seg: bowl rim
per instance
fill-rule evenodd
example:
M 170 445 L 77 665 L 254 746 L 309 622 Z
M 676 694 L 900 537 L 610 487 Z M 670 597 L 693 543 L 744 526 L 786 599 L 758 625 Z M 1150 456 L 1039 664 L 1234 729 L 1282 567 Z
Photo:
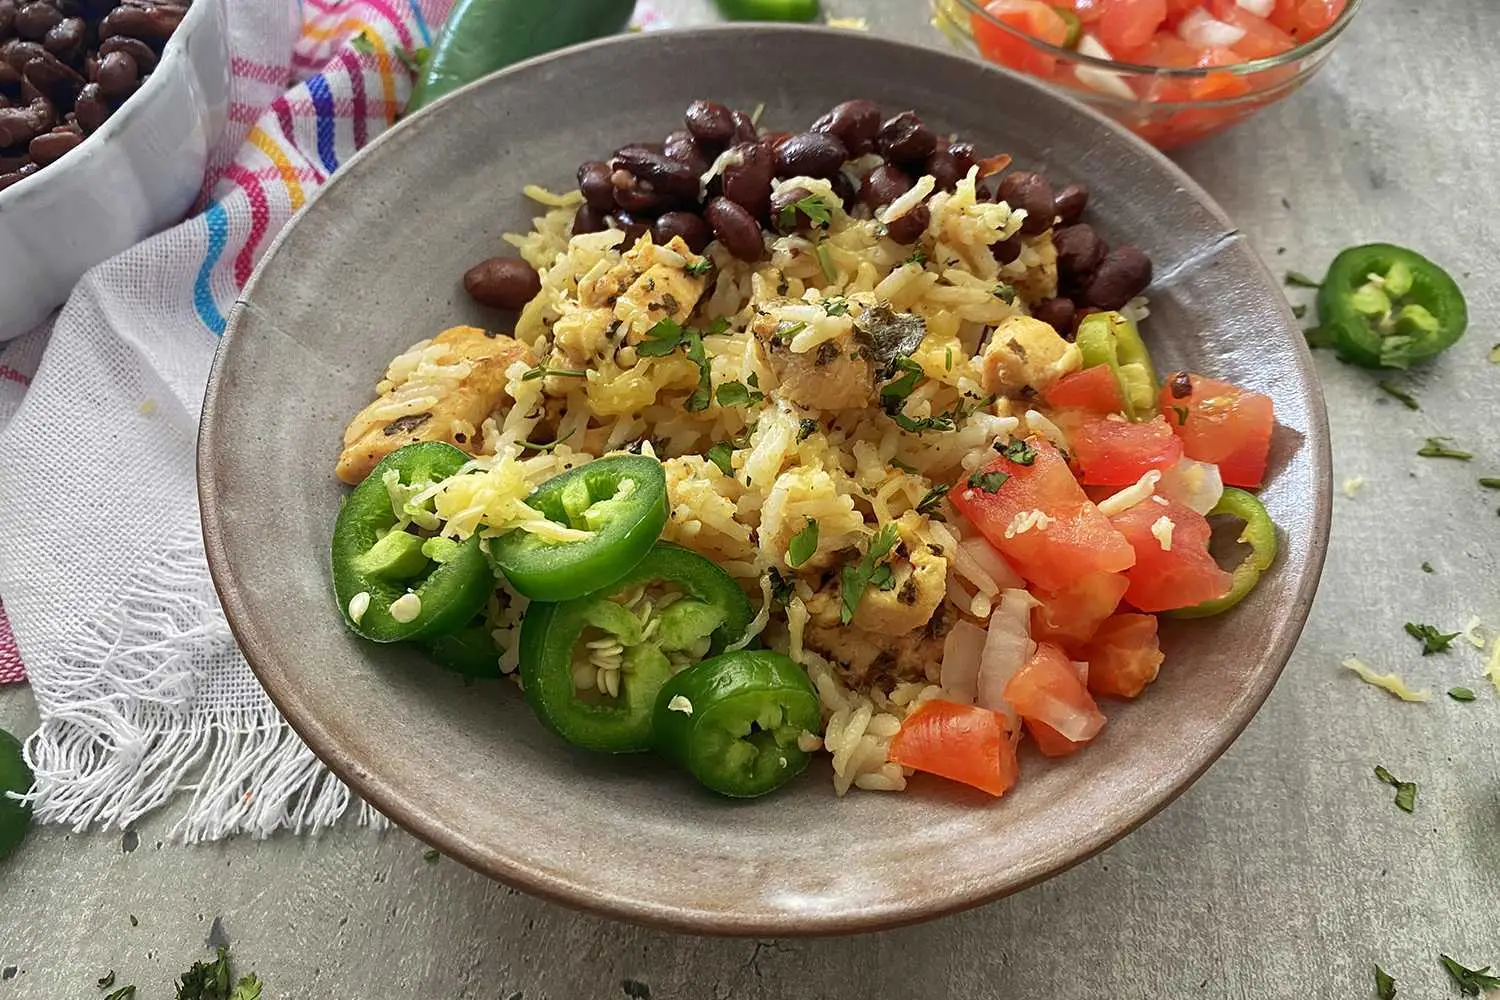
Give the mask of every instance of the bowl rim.
M 945 9 L 938 17 L 948 15 L 952 6 L 963 7 L 970 15 L 983 18 L 989 26 L 1007 33 L 1060 60 L 1101 70 L 1186 80 L 1201 79 L 1214 74 L 1251 75 L 1291 64 L 1331 46 L 1346 29 L 1365 0 L 1349 0 L 1339 16 L 1327 30 L 1287 51 L 1277 55 L 1224 66 L 1179 68 L 1155 66 L 1092 56 L 1047 42 L 1000 21 L 987 12 L 980 0 L 933 0 L 934 4 Z M 1243 96 L 1215 101 L 1177 102 L 1192 108 L 1209 107 L 1219 103 L 1243 100 Z M 972 32 L 955 23 L 954 27 L 972 40 Z M 1154 105 L 1168 102 L 1145 102 Z M 1143 103 L 1138 99 L 1129 104 Z
M 96 131 L 85 136 L 84 141 L 47 166 L 0 191 L 0 211 L 40 187 L 44 179 L 56 177 L 69 170 L 80 170 L 89 159 L 118 143 L 117 136 L 155 95 L 169 86 L 170 74 L 162 72 L 167 66 L 187 58 L 186 50 L 188 37 L 204 19 L 215 15 L 215 9 L 224 0 L 194 0 L 188 8 L 187 13 L 164 45 L 157 67 L 147 75 L 142 83 Z
M 1325 563 L 1332 509 L 1332 459 L 1326 404 L 1310 351 L 1300 336 L 1293 339 L 1295 367 L 1307 386 L 1310 421 L 1304 444 L 1313 481 L 1310 543 L 1303 560 L 1305 570 L 1262 668 L 1239 694 L 1236 712 L 1220 720 L 1200 760 L 1165 786 L 1134 801 L 1121 822 L 1100 825 L 1078 840 L 1070 857 L 1047 861 L 1028 874 L 976 883 L 942 897 L 878 910 L 846 910 L 826 915 L 738 913 L 696 910 L 639 895 L 601 894 L 578 879 L 480 846 L 437 814 L 407 803 L 398 783 L 366 768 L 292 691 L 280 687 L 270 651 L 261 648 L 254 618 L 236 583 L 225 522 L 216 515 L 218 497 L 226 492 L 217 482 L 219 402 L 227 362 L 250 310 L 247 304 L 280 247 L 325 192 L 358 173 L 352 168 L 387 144 L 400 129 L 421 128 L 434 108 L 467 99 L 472 91 L 554 60 L 607 47 L 638 45 L 667 34 L 677 46 L 691 46 L 698 38 L 753 31 L 818 36 L 885 50 L 893 58 L 913 50 L 974 65 L 976 61 L 939 49 L 891 38 L 857 34 L 817 25 L 730 24 L 656 32 L 623 34 L 576 45 L 517 63 L 454 91 L 378 136 L 314 193 L 273 240 L 232 308 L 207 382 L 196 448 L 199 511 L 207 563 L 229 627 L 259 682 L 289 725 L 331 772 L 396 825 L 481 874 L 568 908 L 659 929 L 706 935 L 817 937 L 871 932 L 915 924 L 983 905 L 1045 881 L 1098 854 L 1145 823 L 1193 785 L 1242 733 L 1268 697 L 1300 639 Z M 1238 234 L 1225 212 L 1197 182 L 1156 148 L 1101 113 L 1031 77 L 983 62 L 981 71 L 1001 75 L 1045 100 L 1061 101 L 1134 146 L 1219 221 L 1226 235 Z M 1269 288 L 1277 282 L 1257 253 L 1250 258 Z M 1287 329 L 1299 328 L 1288 301 L 1279 303 Z

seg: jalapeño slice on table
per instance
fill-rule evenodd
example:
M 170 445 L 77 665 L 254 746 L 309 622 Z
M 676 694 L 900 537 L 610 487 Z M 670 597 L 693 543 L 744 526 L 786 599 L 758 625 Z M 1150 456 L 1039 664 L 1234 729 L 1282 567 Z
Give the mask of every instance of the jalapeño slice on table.
M 1404 368 L 1427 361 L 1456 342 L 1466 330 L 1468 318 L 1464 296 L 1450 275 L 1428 259 L 1406 248 L 1388 244 L 1370 244 L 1346 249 L 1335 258 L 1318 292 L 1319 340 L 1332 345 L 1345 360 L 1370 368 Z
M 656 746 L 662 753 L 686 768 L 702 785 L 724 796 L 745 798 L 768 794 L 806 769 L 810 756 L 798 746 L 801 735 L 821 731 L 821 713 L 817 694 L 804 669 L 786 656 L 770 651 L 730 652 L 700 663 L 673 677 L 658 694 L 655 711 Z
M 428 639 L 454 632 L 471 622 L 485 605 L 496 581 L 477 536 L 461 542 L 440 538 L 423 538 L 401 523 L 404 514 L 393 507 L 392 493 L 415 492 L 455 474 L 471 457 L 442 441 L 410 444 L 387 455 L 345 501 L 335 524 L 331 553 L 334 591 L 347 624 L 356 634 L 376 642 Z
M 587 540 L 555 542 L 518 529 L 491 542 L 492 558 L 517 592 L 535 601 L 566 602 L 599 591 L 625 576 L 646 555 L 660 535 L 667 521 L 666 479 L 661 462 L 647 456 L 621 455 L 596 460 L 544 482 L 525 502 L 551 520 L 592 534 Z
M 521 629 L 519 659 L 525 697 L 541 721 L 575 746 L 600 752 L 623 753 L 650 750 L 656 696 L 681 661 L 719 652 L 742 636 L 755 614 L 743 591 L 720 567 L 691 551 L 660 542 L 622 578 L 598 593 L 560 603 L 530 604 Z M 594 678 L 605 675 L 603 691 Z M 634 596 L 628 605 L 620 599 Z

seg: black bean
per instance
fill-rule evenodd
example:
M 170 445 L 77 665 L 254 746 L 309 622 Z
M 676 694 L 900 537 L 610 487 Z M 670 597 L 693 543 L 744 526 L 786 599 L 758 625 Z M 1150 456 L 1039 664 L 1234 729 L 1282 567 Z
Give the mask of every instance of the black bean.
M 23 78 L 41 94 L 46 96 L 56 104 L 67 106 L 71 104 L 78 90 L 86 82 L 81 75 L 51 53 L 43 49 L 41 54 L 27 62 L 22 71 Z
M 55 113 L 51 105 L 44 99 L 37 99 L 24 106 L 0 109 L 0 149 L 28 144 L 32 139 L 50 129 L 55 121 Z
M 186 13 L 186 7 L 160 5 L 147 8 L 131 6 L 119 6 L 103 17 L 98 28 L 98 36 L 103 37 L 118 35 L 149 41 L 163 42 L 171 35 Z
M 722 175 L 722 192 L 724 197 L 746 209 L 756 219 L 765 218 L 769 209 L 771 183 L 775 170 L 775 157 L 771 150 L 759 142 L 738 144 L 730 150 L 738 155 L 739 162 L 726 167 Z
M 921 203 L 900 217 L 887 223 L 887 235 L 894 241 L 903 245 L 909 245 L 917 241 L 927 229 L 930 221 L 930 210 L 925 203 Z
M 704 216 L 717 238 L 732 255 L 741 260 L 749 262 L 759 261 L 765 251 L 760 227 L 754 216 L 742 205 L 725 197 L 718 197 L 711 200 L 705 208 Z
M 1018 259 L 1022 251 L 1022 243 L 1019 233 L 1007 239 L 992 244 L 990 249 L 993 257 L 999 264 L 1004 265 L 1011 263 Z
M 1052 238 L 1057 255 L 1057 265 L 1060 278 L 1066 283 L 1080 282 L 1093 273 L 1105 256 L 1108 248 L 1091 225 L 1081 223 L 1061 228 L 1054 232 Z
M 777 175 L 783 177 L 804 176 L 827 179 L 837 173 L 848 155 L 844 144 L 834 136 L 817 132 L 807 132 L 792 135 L 778 145 L 775 152 Z
M 7 37 L 11 32 L 17 8 L 16 0 L 0 0 L 0 37 Z
M 28 163 L 15 171 L 0 176 L 0 191 L 36 172 L 40 168 L 34 163 Z
M 912 186 L 912 179 L 900 169 L 889 164 L 881 164 L 863 178 L 859 192 L 859 199 L 873 211 L 886 206 L 908 191 Z
M 614 190 L 613 196 L 615 204 L 620 208 L 633 213 L 655 213 L 663 208 L 667 200 L 665 196 L 651 189 L 627 170 L 615 170 L 611 173 L 610 180 Z
M 635 244 L 638 239 L 649 231 L 649 226 L 646 221 L 629 212 L 622 210 L 617 210 L 608 216 L 611 227 L 619 229 L 625 233 L 626 237 L 623 247 L 627 249 Z
M 70 17 L 60 22 L 47 32 L 43 40 L 43 46 L 57 57 L 68 62 L 75 60 L 83 49 L 87 28 L 85 20 L 78 17 Z
M 112 109 L 103 96 L 97 83 L 90 82 L 82 88 L 75 103 L 74 111 L 79 124 L 87 134 L 96 131 L 111 114 Z
M 726 144 L 735 137 L 736 129 L 733 110 L 720 103 L 698 99 L 688 106 L 684 118 L 687 130 L 697 139 L 718 145 Z
M 660 152 L 642 148 L 624 148 L 616 153 L 611 165 L 616 171 L 625 170 L 656 192 L 669 198 L 696 199 L 699 188 L 699 174 L 687 166 L 669 158 Z
M 1075 313 L 1074 303 L 1066 297 L 1056 297 L 1042 300 L 1032 307 L 1032 316 L 1048 324 L 1065 337 L 1069 336 L 1073 330 Z
M 18 72 L 22 71 L 28 62 L 45 54 L 46 50 L 39 43 L 13 38 L 0 44 L 0 55 L 12 68 Z
M 937 147 L 937 136 L 917 116 L 913 111 L 907 110 L 882 123 L 878 146 L 890 160 L 903 164 L 913 164 L 923 162 Z
M 540 277 L 535 269 L 519 258 L 494 257 L 483 261 L 468 270 L 463 277 L 463 284 L 469 295 L 481 304 L 495 308 L 517 310 L 522 308 L 541 291 Z
M 1002 179 L 996 192 L 996 199 L 1004 202 L 1014 209 L 1024 209 L 1028 214 L 1022 225 L 1021 232 L 1032 235 L 1041 233 L 1052 227 L 1055 209 L 1055 199 L 1052 187 L 1041 175 L 1028 171 L 1014 171 Z
M 1074 183 L 1067 185 L 1056 193 L 1054 205 L 1055 214 L 1060 218 L 1060 225 L 1070 225 L 1078 222 L 1087 208 L 1090 190 L 1083 184 Z
M 837 105 L 812 124 L 811 131 L 825 133 L 836 137 L 843 143 L 851 157 L 862 155 L 871 151 L 880 132 L 881 119 L 878 106 L 872 101 L 865 99 L 854 99 Z
M 670 211 L 659 216 L 652 225 L 652 234 L 654 242 L 659 245 L 665 245 L 674 237 L 680 237 L 694 253 L 701 253 L 713 237 L 713 232 L 704 219 L 695 213 L 684 211 Z
M 577 174 L 578 188 L 583 195 L 587 204 L 599 212 L 606 213 L 614 209 L 614 188 L 611 178 L 612 171 L 606 163 L 599 161 L 588 161 L 579 166 Z
M 14 17 L 14 29 L 20 37 L 34 41 L 42 40 L 49 30 L 64 20 L 63 13 L 46 0 L 35 0 L 19 7 Z
M 749 115 L 736 109 L 732 114 L 734 125 L 734 131 L 732 139 L 733 143 L 748 142 L 754 142 L 758 135 L 757 128 Z
M 19 70 L 11 66 L 7 61 L 0 57 L 0 96 L 7 92 L 13 93 L 18 89 L 22 79 Z
M 606 219 L 606 214 L 587 202 L 584 202 L 576 211 L 572 226 L 572 235 L 578 235 L 602 231 L 607 228 Z
M 1148 256 L 1138 248 L 1129 245 L 1117 247 L 1109 252 L 1088 281 L 1085 290 L 1087 302 L 1094 307 L 1105 310 L 1117 310 L 1148 287 L 1152 278 L 1152 265 Z
M 710 158 L 705 154 L 692 134 L 686 130 L 678 130 L 668 135 L 663 143 L 663 155 L 669 159 L 684 165 L 700 177 L 710 167 Z
M 964 171 L 960 169 L 957 158 L 948 150 L 940 149 L 929 155 L 924 169 L 926 174 L 933 176 L 938 190 L 953 191 L 958 182 L 964 175 Z
M 802 186 L 782 187 L 772 195 L 770 206 L 770 217 L 773 228 L 779 232 L 786 233 L 810 228 L 814 221 L 800 209 L 796 207 L 797 203 L 813 195 L 810 190 Z
M 138 69 L 132 57 L 123 51 L 109 53 L 100 60 L 97 80 L 100 90 L 106 97 L 116 101 L 121 100 L 134 91 L 138 78 Z
M 830 186 L 834 194 L 839 198 L 841 205 L 848 209 L 852 207 L 858 198 L 858 191 L 846 175 L 841 171 L 830 177 Z
M 960 171 L 960 175 L 966 175 L 970 168 L 979 161 L 974 144 L 966 141 L 954 141 L 947 147 L 947 151 L 954 159 Z
M 158 58 L 155 51 L 146 43 L 138 39 L 121 36 L 106 37 L 100 44 L 99 53 L 101 57 L 115 51 L 124 51 L 131 55 L 143 73 L 148 73 L 155 68 Z
M 84 138 L 82 134 L 68 129 L 59 129 L 33 138 L 27 148 L 32 159 L 39 167 L 47 166 L 80 144 Z

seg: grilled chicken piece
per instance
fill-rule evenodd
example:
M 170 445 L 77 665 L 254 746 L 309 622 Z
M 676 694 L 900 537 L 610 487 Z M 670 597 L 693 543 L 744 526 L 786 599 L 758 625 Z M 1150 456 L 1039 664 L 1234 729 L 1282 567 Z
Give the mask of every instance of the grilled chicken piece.
M 873 681 L 882 688 L 896 682 L 937 682 L 943 655 L 945 637 L 957 618 L 950 605 L 943 604 L 923 628 L 899 637 L 892 637 L 867 631 L 856 626 L 830 627 L 809 624 L 804 633 L 804 645 L 834 662 L 850 686 L 863 686 Z
M 382 458 L 400 447 L 417 442 L 444 441 L 472 454 L 478 450 L 479 427 L 505 399 L 507 380 L 505 372 L 516 361 L 535 364 L 530 348 L 509 336 L 489 334 L 479 328 L 462 326 L 446 330 L 431 341 L 416 367 L 397 379 L 394 364 L 380 395 L 349 423 L 336 469 L 339 479 L 352 485 L 363 481 Z
M 775 314 L 762 313 L 756 317 L 751 326 L 767 365 L 772 369 L 779 383 L 778 396 L 804 409 L 828 411 L 865 408 L 875 402 L 875 366 L 855 340 L 852 326 L 848 332 L 824 341 L 805 353 L 792 353 L 787 340 L 776 333 L 781 322 Z
M 985 392 L 1014 398 L 1028 396 L 1028 386 L 1032 394 L 1044 392 L 1065 375 L 1080 368 L 1081 356 L 1076 345 L 1065 340 L 1047 323 L 1029 316 L 1014 315 L 1008 318 L 996 327 L 980 359 Z
M 948 559 L 923 547 L 917 549 L 907 558 L 898 558 L 889 563 L 893 571 L 894 586 L 886 591 L 872 585 L 865 589 L 850 626 L 844 628 L 881 637 L 897 637 L 909 635 L 930 623 L 946 595 Z M 840 578 L 832 575 L 826 584 L 805 602 L 813 626 L 839 628 L 842 600 Z
M 599 357 L 618 326 L 624 326 L 624 343 L 638 344 L 655 324 L 668 317 L 685 326 L 709 284 L 706 273 L 697 276 L 685 270 L 707 260 L 692 253 L 681 237 L 674 237 L 662 247 L 643 241 L 622 255 L 620 261 L 595 280 L 580 283 L 577 306 L 566 308 L 553 327 L 554 345 L 564 353 L 570 366 L 586 365 Z

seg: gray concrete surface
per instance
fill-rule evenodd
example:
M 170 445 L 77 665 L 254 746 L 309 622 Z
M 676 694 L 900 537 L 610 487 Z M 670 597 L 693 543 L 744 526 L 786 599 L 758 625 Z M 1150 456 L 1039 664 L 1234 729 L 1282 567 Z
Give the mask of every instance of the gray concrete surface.
M 159 844 L 170 817 L 145 822 L 136 836 L 40 830 L 0 874 L 0 1000 L 98 996 L 93 984 L 111 968 L 145 1000 L 174 996 L 171 978 L 204 951 L 216 917 L 241 967 L 260 972 L 269 998 L 473 998 L 589 1000 L 648 995 L 657 1000 L 953 997 L 1066 1000 L 1192 998 L 1371 998 L 1376 961 L 1396 977 L 1401 996 L 1457 997 L 1437 962 L 1441 950 L 1472 966 L 1500 961 L 1500 697 L 1480 680 L 1481 657 L 1470 647 L 1423 659 L 1401 624 L 1421 620 L 1454 630 L 1474 614 L 1500 625 L 1500 493 L 1481 491 L 1475 477 L 1500 474 L 1500 368 L 1485 361 L 1497 333 L 1500 129 L 1495 109 L 1500 6 L 1479 0 L 1372 0 L 1326 72 L 1302 93 L 1231 134 L 1179 155 L 1273 263 L 1317 275 L 1341 246 L 1383 238 L 1417 247 L 1462 276 L 1474 320 L 1468 339 L 1432 368 L 1403 380 L 1423 401 L 1414 413 L 1382 394 L 1369 374 L 1320 357 L 1332 417 L 1338 477 L 1366 478 L 1355 498 L 1339 496 L 1325 581 L 1298 653 L 1264 710 L 1222 761 L 1165 813 L 1103 855 L 1039 887 L 977 911 L 919 927 L 861 938 L 814 941 L 721 941 L 674 936 L 583 917 L 492 884 L 448 861 L 428 863 L 411 837 L 349 829 L 316 840 L 287 837 L 190 848 Z M 923 0 L 835 0 L 836 12 L 868 16 L 874 29 L 930 40 Z M 1436 692 L 1432 705 L 1400 704 L 1338 667 L 1351 652 Z M 1399 812 L 1371 771 L 1376 763 L 1421 786 L 1415 815 Z M 0 726 L 23 733 L 36 723 L 28 691 L 0 690 Z M 1423 437 L 1448 434 L 1477 455 L 1471 463 L 1416 458 Z M 678 24 L 710 19 L 707 0 L 662 0 Z M 1475 688 L 1479 701 L 1460 705 L 1441 694 L 1455 683 Z

